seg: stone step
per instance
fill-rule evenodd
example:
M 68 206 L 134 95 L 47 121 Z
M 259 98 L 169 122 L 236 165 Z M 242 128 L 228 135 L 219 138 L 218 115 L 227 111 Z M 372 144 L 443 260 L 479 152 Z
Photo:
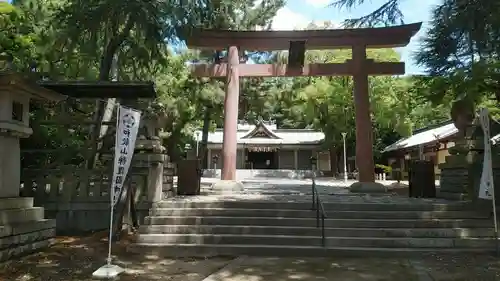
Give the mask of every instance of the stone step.
M 56 225 L 56 220 L 52 219 L 43 219 L 41 220 L 35 221 L 27 223 L 19 223 L 0 226 L 0 238 L 8 236 L 17 235 L 27 233 L 34 232 L 47 229 L 55 229 Z
M 305 236 L 321 236 L 321 228 L 311 227 L 296 227 L 292 226 L 288 227 L 268 226 L 228 225 L 144 225 L 139 228 L 139 234 L 229 234 L 262 235 L 282 235 Z M 427 238 L 438 237 L 494 237 L 494 232 L 493 228 L 417 228 L 387 228 L 383 229 L 371 228 L 326 228 L 325 231 L 326 236 L 345 237 L 423 237 Z
M 0 238 L 0 250 L 18 246 L 31 243 L 38 241 L 45 240 L 55 237 L 56 231 L 54 227 L 50 229 L 45 229 L 37 231 L 31 232 L 10 236 Z
M 40 207 L 29 207 L 31 208 L 26 208 L 10 209 L 0 210 L 0 225 L 4 225 L 11 224 L 27 222 L 43 220 L 44 218 L 44 208 Z
M 156 244 L 136 243 L 129 246 L 128 251 L 141 254 L 152 254 L 164 257 L 198 257 L 221 256 L 238 256 L 242 255 L 257 256 L 292 257 L 387 257 L 405 257 L 426 256 L 432 254 L 449 255 L 472 254 L 491 254 L 495 253 L 495 248 L 424 248 L 387 248 L 345 247 L 324 247 L 289 245 L 285 246 L 269 245 L 232 245 L 210 244 L 199 245 L 195 244 Z
M 323 245 L 321 237 L 315 236 L 266 235 L 233 235 L 227 234 L 223 235 L 203 234 L 142 234 L 137 237 L 137 243 L 142 244 L 221 244 L 228 245 L 233 244 L 250 245 L 284 245 L 319 246 Z M 388 248 L 492 248 L 496 247 L 495 239 L 489 238 L 404 238 L 390 237 L 392 238 L 356 237 L 326 237 L 326 243 L 327 247 L 365 247 Z
M 311 209 L 312 201 L 306 200 L 302 197 L 298 198 L 294 203 L 292 198 L 286 197 L 286 201 L 281 202 L 272 198 L 268 201 L 258 200 L 245 200 L 226 201 L 222 200 L 210 201 L 197 200 L 187 201 L 181 197 L 177 200 L 167 200 L 155 203 L 154 208 L 192 208 L 196 209 L 215 208 L 258 209 L 270 209 L 303 210 L 307 210 Z M 323 199 L 323 205 L 326 211 L 391 211 L 395 212 L 400 211 L 462 211 L 473 210 L 473 205 L 469 202 L 432 203 L 421 203 L 422 199 L 418 200 L 414 200 L 408 199 L 410 203 L 393 203 L 389 202 L 371 203 L 367 203 L 345 202 L 341 200 L 338 202 L 327 202 Z
M 15 246 L 1 250 L 0 251 L 0 262 L 8 260 L 19 256 L 28 254 L 33 253 L 43 248 L 50 246 L 52 243 L 52 239 L 48 239 L 46 240 L 36 241 L 34 242 L 21 245 Z
M 325 227 L 346 228 L 474 228 L 478 227 L 483 228 L 488 228 L 493 226 L 492 220 L 486 219 L 433 219 L 431 220 L 419 219 L 333 219 L 327 218 L 325 221 Z M 261 217 L 234 217 L 212 216 L 149 216 L 145 218 L 144 225 L 244 225 L 275 226 L 315 227 L 317 222 L 315 218 L 283 218 Z
M 33 207 L 33 198 L 31 197 L 15 197 L 11 198 L 0 198 L 0 211 L 9 209 L 28 208 Z
M 279 210 L 273 209 L 247 209 L 225 208 L 155 208 L 150 210 L 150 216 L 219 216 L 242 217 L 279 217 L 302 218 L 311 218 L 316 216 L 316 212 L 309 210 L 305 210 L 283 209 Z M 433 219 L 444 218 L 449 219 L 478 218 L 486 219 L 490 216 L 485 213 L 466 211 L 402 211 L 398 212 L 390 211 L 331 211 L 326 214 L 328 218 L 351 219 Z

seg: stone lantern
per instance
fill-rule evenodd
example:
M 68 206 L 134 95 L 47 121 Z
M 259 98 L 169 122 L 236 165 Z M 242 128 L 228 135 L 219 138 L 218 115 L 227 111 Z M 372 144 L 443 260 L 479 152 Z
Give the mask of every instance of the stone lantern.
M 63 96 L 38 86 L 33 83 L 31 85 L 27 82 L 18 74 L 6 73 L 0 73 L 0 198 L 18 197 L 20 186 L 20 138 L 28 138 L 32 133 L 29 122 L 29 105 L 30 99 L 38 99 L 54 101 L 62 100 Z
M 21 75 L 8 72 L 0 72 L 0 230 L 0 241 L 9 241 L 9 250 L 0 256 L 0 262 L 17 255 L 32 251 L 50 244 L 50 239 L 55 236 L 55 220 L 44 220 L 44 208 L 33 208 L 33 198 L 20 197 L 20 173 L 21 169 L 20 160 L 20 138 L 27 138 L 33 133 L 29 125 L 29 103 L 31 99 L 58 101 L 62 100 L 63 96 L 41 87 L 24 79 Z

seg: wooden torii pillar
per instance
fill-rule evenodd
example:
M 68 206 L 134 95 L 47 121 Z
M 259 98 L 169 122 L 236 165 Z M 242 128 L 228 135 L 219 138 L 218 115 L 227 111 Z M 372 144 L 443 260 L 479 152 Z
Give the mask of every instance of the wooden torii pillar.
M 223 156 L 222 180 L 235 180 L 236 170 L 237 144 L 237 128 L 239 89 L 239 77 L 318 76 L 352 76 L 354 83 L 354 95 L 356 123 L 356 161 L 359 172 L 359 182 L 374 182 L 374 171 L 372 125 L 370 111 L 368 75 L 396 75 L 405 73 L 405 64 L 401 62 L 376 62 L 366 57 L 366 48 L 388 48 L 403 47 L 408 44 L 412 36 L 418 32 L 421 27 L 421 22 L 394 27 L 330 30 L 284 31 L 237 31 L 215 30 L 194 30 L 186 40 L 187 46 L 191 48 L 217 50 L 228 50 L 227 63 L 211 64 L 213 65 L 199 64 L 193 65 L 192 73 L 198 77 L 227 77 L 226 92 L 224 108 Z M 348 48 L 352 50 L 352 58 L 343 63 L 311 64 L 304 65 L 305 50 L 337 49 Z M 240 64 L 239 53 L 245 50 L 250 51 L 262 51 L 289 50 L 288 64 Z

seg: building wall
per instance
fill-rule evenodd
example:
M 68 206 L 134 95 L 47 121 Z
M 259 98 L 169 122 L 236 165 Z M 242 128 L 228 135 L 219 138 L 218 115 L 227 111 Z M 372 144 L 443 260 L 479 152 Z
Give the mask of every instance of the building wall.
M 313 153 L 312 150 L 304 150 L 300 149 L 302 150 L 298 150 L 298 170 L 310 170 L 311 168 L 311 164 L 310 159 Z
M 282 149 L 278 151 L 279 157 L 279 169 L 290 170 L 296 169 L 295 168 L 295 150 L 290 150 Z
M 297 164 L 297 170 L 311 170 L 311 163 L 310 158 L 314 155 L 317 159 L 318 169 L 322 171 L 330 171 L 330 156 L 328 151 L 319 153 L 316 153 L 316 147 L 311 147 L 310 149 L 304 148 L 295 148 L 292 147 L 288 148 L 282 148 L 277 151 L 278 155 L 278 168 L 285 170 L 292 170 L 296 169 L 295 165 Z M 222 166 L 222 149 L 211 148 L 208 153 L 209 163 L 208 167 L 211 169 L 215 168 L 212 160 L 214 155 L 219 155 L 216 168 L 221 170 Z M 237 149 L 237 169 L 245 169 L 245 149 Z M 295 155 L 297 155 L 297 162 L 296 164 Z
M 440 174 L 439 164 L 446 162 L 446 156 L 450 155 L 448 149 L 453 146 L 454 146 L 454 142 L 450 142 L 445 146 L 441 146 L 439 151 L 425 152 L 424 157 L 425 160 L 430 160 L 434 162 L 434 170 L 437 180 Z M 389 157 L 388 162 L 390 166 L 402 167 L 402 171 L 405 178 L 407 178 L 408 174 L 408 160 L 405 160 L 405 156 L 400 157 L 396 157 L 390 158 Z M 413 155 L 412 159 L 418 159 Z
M 246 159 L 245 150 L 243 149 L 237 149 L 237 153 L 236 168 L 239 169 L 244 169 L 245 167 L 245 163 Z
M 323 171 L 330 171 L 331 169 L 330 164 L 330 155 L 329 151 L 324 151 L 326 152 L 320 152 L 317 157 L 318 159 L 318 170 Z M 343 159 L 339 159 L 339 165 L 343 165 L 342 163 Z

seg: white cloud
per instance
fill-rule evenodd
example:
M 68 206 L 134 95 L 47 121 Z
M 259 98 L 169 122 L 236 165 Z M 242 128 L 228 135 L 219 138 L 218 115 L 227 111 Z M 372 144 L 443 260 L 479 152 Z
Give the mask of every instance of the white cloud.
M 305 16 L 300 14 L 293 11 L 287 7 L 282 7 L 277 13 L 273 20 L 272 27 L 273 30 L 291 30 L 304 28 L 312 21 Z
M 319 29 L 328 28 L 328 29 L 335 28 L 341 28 L 341 25 L 336 22 L 329 20 L 312 20 L 301 14 L 297 13 L 293 11 L 287 7 L 282 7 L 277 13 L 273 20 L 272 26 L 272 30 L 301 30 L 306 29 L 309 24 L 315 24 Z
M 313 6 L 318 7 L 324 7 L 333 2 L 332 0 L 305 0 L 305 2 Z

